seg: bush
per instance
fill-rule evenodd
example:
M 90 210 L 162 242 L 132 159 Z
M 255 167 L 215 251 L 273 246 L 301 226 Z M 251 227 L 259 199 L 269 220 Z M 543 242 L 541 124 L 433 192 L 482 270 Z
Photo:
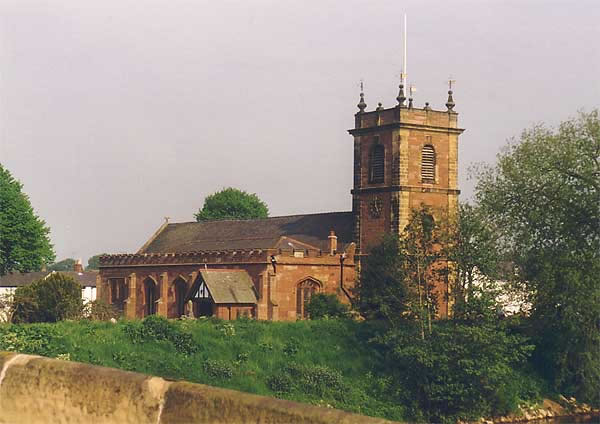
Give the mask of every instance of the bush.
M 87 302 L 83 307 L 82 317 L 92 320 L 107 321 L 113 318 L 116 319 L 120 317 L 120 313 L 114 306 L 103 301 L 98 299 L 93 301 Z
M 412 325 L 390 331 L 378 340 L 388 349 L 387 361 L 389 369 L 393 373 L 395 384 L 405 393 L 404 403 L 414 402 L 416 408 L 424 412 L 429 422 L 454 422 L 458 419 L 465 420 L 475 420 L 482 416 L 493 416 L 502 415 L 515 410 L 519 402 L 532 396 L 532 386 L 524 383 L 530 379 L 520 372 L 533 348 L 523 336 L 508 333 L 505 329 L 488 324 L 479 326 L 469 326 L 453 322 L 436 322 L 430 337 L 422 340 L 417 329 Z
M 306 309 L 311 319 L 336 318 L 348 316 L 348 306 L 340 302 L 336 295 L 330 294 L 319 293 L 312 296 L 306 307 Z
M 0 350 L 47 356 L 53 357 L 62 352 L 56 350 L 59 345 L 62 350 L 65 344 L 63 338 L 55 328 L 47 325 L 41 326 L 10 325 L 0 326 Z
M 230 379 L 233 375 L 233 367 L 221 360 L 217 360 L 207 359 L 203 364 L 203 369 L 205 373 L 209 376 L 213 378 L 224 379 Z
M 192 335 L 183 331 L 165 318 L 157 315 L 150 315 L 143 320 L 141 326 L 136 323 L 130 322 L 124 324 L 123 330 L 133 343 L 139 343 L 150 342 L 158 340 L 165 340 L 171 342 L 175 349 L 179 352 L 188 355 L 190 355 L 198 351 L 198 347 L 194 341 Z
M 17 288 L 14 295 L 13 307 L 12 322 L 17 323 L 51 322 L 55 322 L 67 319 L 74 319 L 80 317 L 82 309 L 81 287 L 80 284 L 70 277 L 59 273 L 54 273 L 46 278 L 35 282 L 27 286 Z

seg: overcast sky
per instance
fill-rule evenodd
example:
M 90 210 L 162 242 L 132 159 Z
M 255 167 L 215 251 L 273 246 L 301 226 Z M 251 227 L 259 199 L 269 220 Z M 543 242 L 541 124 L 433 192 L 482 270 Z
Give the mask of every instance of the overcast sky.
M 272 215 L 351 210 L 352 138 L 346 131 L 352 127 L 359 92 L 358 81 L 364 79 L 368 111 L 380 101 L 387 107 L 394 106 L 402 60 L 402 15 L 408 13 L 408 76 L 418 89 L 414 104 L 420 108 L 428 100 L 434 109 L 445 109 L 448 76 L 453 75 L 459 123 L 466 131 L 460 138 L 460 182 L 463 200 L 473 194 L 473 182 L 467 179 L 467 169 L 472 162 L 492 162 L 505 141 L 535 123 L 557 124 L 583 110 L 600 106 L 600 0 L 530 1 L 388 1 L 322 0 L 314 1 L 88 0 L 0 0 L 0 161 L 23 185 L 36 211 L 49 225 L 58 260 L 69 257 L 86 259 L 95 253 L 135 252 L 168 216 L 174 221 L 190 221 L 206 195 L 229 185 L 257 194 L 268 203 Z

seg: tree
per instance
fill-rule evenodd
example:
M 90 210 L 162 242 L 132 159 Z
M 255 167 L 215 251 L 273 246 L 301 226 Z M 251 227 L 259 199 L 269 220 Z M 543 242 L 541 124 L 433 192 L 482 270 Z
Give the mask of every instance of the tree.
M 12 271 L 28 272 L 40 270 L 44 264 L 52 262 L 55 257 L 52 244 L 49 239 L 49 229 L 41 219 L 35 214 L 28 197 L 22 191 L 22 184 L 13 178 L 9 171 L 0 164 L 0 276 Z
M 335 294 L 317 293 L 310 298 L 310 300 L 306 306 L 306 309 L 311 319 L 336 318 L 344 317 L 348 315 L 348 306 L 340 302 L 338 298 Z
M 47 268 L 50 271 L 73 271 L 74 269 L 74 265 L 76 264 L 76 260 L 72 258 L 67 258 L 49 265 Z
M 458 222 L 448 226 L 447 238 L 444 243 L 445 249 L 445 254 L 453 266 L 454 276 L 450 294 L 452 302 L 452 317 L 459 320 L 478 321 L 485 319 L 496 319 L 497 313 L 499 291 L 496 282 L 499 276 L 502 254 L 499 240 L 500 232 L 494 223 L 481 207 L 462 202 L 459 206 Z M 505 285 L 502 289 L 507 290 L 509 286 Z
M 12 322 L 17 323 L 48 322 L 56 322 L 61 320 L 78 318 L 81 314 L 82 308 L 82 294 L 80 284 L 72 278 L 60 273 L 53 273 L 48 276 L 29 285 L 20 287 L 15 290 L 13 305 Z
M 440 248 L 442 230 L 433 218 L 429 209 L 426 207 L 413 211 L 408 224 L 400 237 L 393 235 L 386 235 L 380 245 L 374 247 L 364 261 L 359 282 L 356 287 L 357 295 L 356 305 L 364 317 L 383 319 L 392 325 L 397 325 L 408 317 L 416 318 L 420 322 L 421 338 L 425 338 L 425 324 L 431 334 L 431 322 L 436 313 L 437 301 L 435 290 L 436 281 L 445 277 L 445 269 L 440 269 L 437 263 L 443 256 L 443 252 Z
M 102 254 L 98 254 L 93 256 L 88 259 L 88 264 L 86 268 L 86 270 L 99 270 L 100 260 L 99 260 L 101 256 L 106 255 L 107 254 L 103 253 Z
M 408 307 L 412 299 L 412 293 L 407 283 L 408 277 L 405 256 L 401 249 L 399 237 L 395 235 L 387 234 L 379 245 L 374 246 L 362 262 L 360 277 L 355 288 L 355 306 L 366 319 L 382 319 L 387 322 L 393 323 L 403 319 L 403 315 L 408 312 Z
M 528 290 L 532 304 L 531 323 L 536 340 L 537 349 L 534 354 L 540 368 L 552 379 L 556 388 L 566 393 L 577 395 L 580 399 L 598 402 L 597 394 L 600 390 L 600 318 L 600 134 L 600 123 L 598 109 L 562 123 L 555 131 L 539 125 L 523 132 L 519 140 L 511 142 L 499 155 L 497 165 L 480 169 L 476 192 L 476 199 L 503 231 L 502 236 L 519 271 L 521 280 Z
M 241 219 L 268 218 L 268 206 L 254 194 L 250 194 L 244 191 L 234 188 L 229 187 L 206 197 L 203 207 L 195 215 L 196 221 L 219 220 L 223 220 L 230 219 L 234 220 Z

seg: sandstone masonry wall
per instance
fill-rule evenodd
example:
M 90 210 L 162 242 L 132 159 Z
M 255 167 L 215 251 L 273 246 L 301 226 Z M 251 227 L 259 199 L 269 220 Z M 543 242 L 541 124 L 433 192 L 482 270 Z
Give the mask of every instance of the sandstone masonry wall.
M 0 352 L 0 423 L 116 423 L 120 424 L 213 423 L 300 423 L 384 424 L 390 421 L 352 414 L 338 410 L 324 408 L 186 382 L 171 382 L 157 377 L 79 363 L 14 353 Z

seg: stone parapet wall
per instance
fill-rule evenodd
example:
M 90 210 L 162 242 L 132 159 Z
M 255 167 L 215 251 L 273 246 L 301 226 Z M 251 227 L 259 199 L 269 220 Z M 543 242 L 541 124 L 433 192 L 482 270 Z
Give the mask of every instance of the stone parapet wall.
M 153 423 L 311 423 L 382 424 L 390 421 L 347 413 L 339 410 L 324 408 L 186 382 L 172 382 L 156 377 L 114 369 L 29 355 L 0 352 L 0 423 L 89 423 Z

